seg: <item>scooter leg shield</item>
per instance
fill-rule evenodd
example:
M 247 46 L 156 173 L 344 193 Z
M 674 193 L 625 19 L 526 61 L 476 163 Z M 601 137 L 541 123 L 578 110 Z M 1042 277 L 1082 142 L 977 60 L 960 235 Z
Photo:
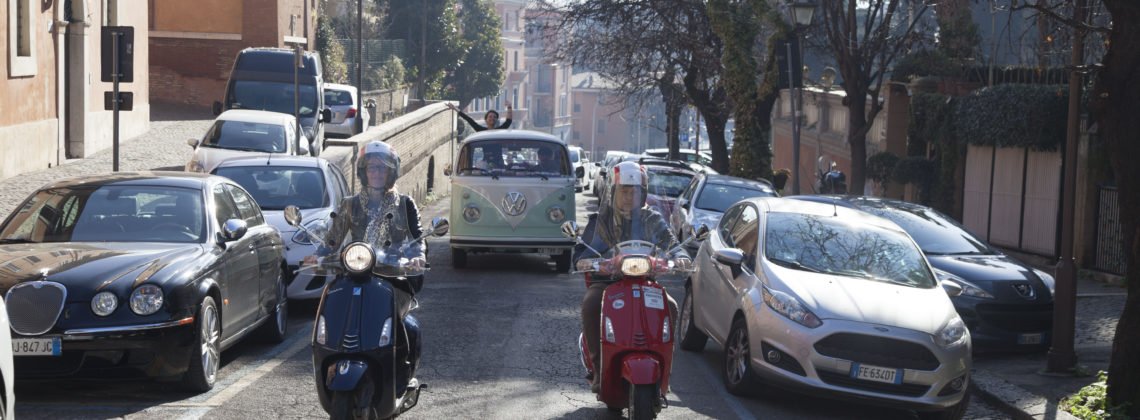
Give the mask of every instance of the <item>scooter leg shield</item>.
M 650 384 L 657 384 L 661 379 L 662 367 L 661 363 L 657 358 L 650 355 L 642 354 L 632 354 L 622 358 L 622 367 L 621 374 L 624 379 L 630 383 L 635 385 Z
M 331 391 L 350 391 L 355 389 L 368 370 L 368 366 L 367 362 L 359 360 L 342 360 L 329 366 L 326 375 L 326 387 Z

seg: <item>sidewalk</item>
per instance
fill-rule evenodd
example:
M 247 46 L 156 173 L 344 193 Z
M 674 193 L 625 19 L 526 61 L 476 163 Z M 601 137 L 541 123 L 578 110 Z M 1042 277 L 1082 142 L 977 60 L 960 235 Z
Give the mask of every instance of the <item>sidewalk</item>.
M 975 355 L 972 384 L 974 392 L 987 402 L 1016 419 L 1072 419 L 1076 418 L 1057 408 L 1060 402 L 1097 380 L 1096 373 L 1101 370 L 1107 371 L 1116 324 L 1123 309 L 1126 293 L 1124 288 L 1105 284 L 1086 276 L 1078 276 L 1076 322 L 1074 345 L 1077 355 L 1079 377 L 1075 374 L 1056 375 L 1043 373 L 1047 362 L 1047 352 L 1020 354 Z M 1043 258 L 1006 252 L 1012 256 L 1036 268 L 1052 273 L 1054 262 Z

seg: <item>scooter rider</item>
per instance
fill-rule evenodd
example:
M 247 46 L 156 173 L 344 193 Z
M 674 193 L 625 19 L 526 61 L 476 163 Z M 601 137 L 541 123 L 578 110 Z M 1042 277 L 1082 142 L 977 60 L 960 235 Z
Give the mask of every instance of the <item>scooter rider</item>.
M 614 245 L 629 240 L 643 240 L 657 244 L 659 248 L 667 251 L 675 266 L 685 269 L 691 266 L 691 258 L 680 246 L 659 212 L 645 205 L 648 180 L 647 172 L 636 162 L 622 162 L 613 168 L 614 187 L 610 188 L 608 196 L 601 199 L 597 213 L 591 215 L 581 238 L 594 249 L 604 254 Z M 591 280 L 582 303 L 582 330 L 595 367 L 600 366 L 601 306 L 604 289 L 618 279 L 614 278 L 603 278 L 595 276 Z M 588 270 L 590 262 L 584 258 L 598 257 L 591 252 L 586 254 L 587 249 L 582 243 L 574 247 L 573 260 L 578 270 Z M 677 316 L 677 305 L 674 299 L 666 294 L 671 320 L 674 324 Z M 601 381 L 591 378 L 592 392 L 599 393 Z
M 392 245 L 421 236 L 420 217 L 415 202 L 411 197 L 399 193 L 394 184 L 399 174 L 400 160 L 395 150 L 386 143 L 375 141 L 364 145 L 357 160 L 357 174 L 365 190 L 360 194 L 344 198 L 337 207 L 335 217 L 323 243 L 319 246 L 315 255 L 306 256 L 303 261 L 304 265 L 316 264 L 318 259 L 339 251 L 342 245 L 357 241 L 369 243 L 376 250 L 388 249 Z M 422 276 L 409 277 L 407 291 L 397 287 L 393 288 L 395 304 L 401 318 L 407 315 L 411 307 L 413 294 L 422 287 Z M 413 271 L 420 271 L 427 265 L 422 243 L 415 241 L 404 252 Z

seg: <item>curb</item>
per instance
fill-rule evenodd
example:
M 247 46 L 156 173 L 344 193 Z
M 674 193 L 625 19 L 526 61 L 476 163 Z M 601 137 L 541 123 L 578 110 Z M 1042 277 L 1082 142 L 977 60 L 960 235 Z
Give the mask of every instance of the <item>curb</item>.
M 1034 394 L 997 376 L 988 370 L 978 369 L 973 372 L 972 387 L 973 392 L 987 402 L 1013 418 L 1023 420 L 1079 420 L 1078 418 L 1062 410 L 1055 404 L 1045 397 Z

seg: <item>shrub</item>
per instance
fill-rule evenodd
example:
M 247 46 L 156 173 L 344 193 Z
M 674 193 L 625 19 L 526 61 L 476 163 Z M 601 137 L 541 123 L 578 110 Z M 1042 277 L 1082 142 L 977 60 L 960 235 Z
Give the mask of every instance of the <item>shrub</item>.
M 1106 394 L 1107 388 L 1106 382 L 1107 378 L 1107 373 L 1101 370 L 1098 374 L 1098 381 L 1083 388 L 1071 397 L 1061 403 L 1060 408 L 1079 418 L 1087 420 L 1116 419 L 1127 419 L 1125 412 L 1128 404 L 1113 405 L 1109 402 Z

